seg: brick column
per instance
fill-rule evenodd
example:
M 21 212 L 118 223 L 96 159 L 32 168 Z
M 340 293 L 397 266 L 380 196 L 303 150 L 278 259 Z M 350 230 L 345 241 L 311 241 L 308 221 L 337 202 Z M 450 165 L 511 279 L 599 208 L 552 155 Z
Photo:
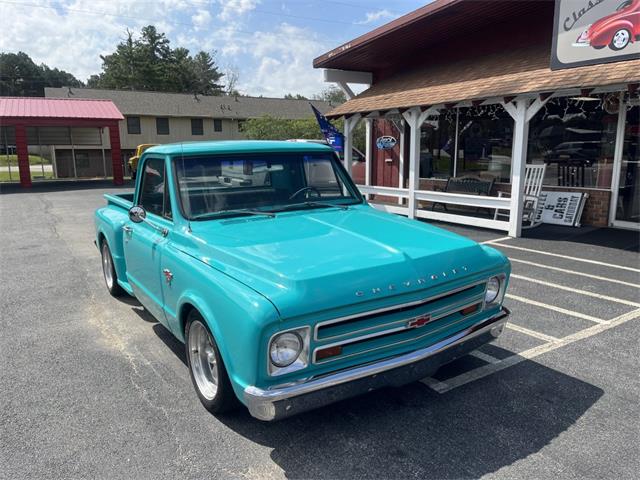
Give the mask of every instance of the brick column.
M 27 188 L 32 186 L 30 171 L 26 130 L 25 125 L 19 124 L 15 126 L 15 137 L 18 160 L 18 164 L 20 181 L 21 186 Z
M 123 178 L 123 164 L 121 156 L 121 151 L 119 129 L 118 123 L 113 123 L 108 125 L 111 150 L 112 163 L 113 181 L 115 185 L 121 185 L 124 183 Z

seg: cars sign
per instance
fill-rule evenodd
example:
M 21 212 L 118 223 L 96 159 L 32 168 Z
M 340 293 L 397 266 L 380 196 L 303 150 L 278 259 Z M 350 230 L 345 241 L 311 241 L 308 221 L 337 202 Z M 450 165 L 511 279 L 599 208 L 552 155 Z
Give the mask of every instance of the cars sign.
M 397 143 L 397 140 L 392 136 L 385 135 L 387 136 L 382 136 L 377 139 L 376 141 L 376 145 L 378 149 L 384 150 L 388 150 L 394 148 Z

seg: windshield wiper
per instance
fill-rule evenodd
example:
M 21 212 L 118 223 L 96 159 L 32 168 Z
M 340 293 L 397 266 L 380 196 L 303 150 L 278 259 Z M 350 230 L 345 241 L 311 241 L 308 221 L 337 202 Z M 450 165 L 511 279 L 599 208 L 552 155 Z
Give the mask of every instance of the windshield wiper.
M 270 211 L 266 211 L 251 209 L 231 209 L 227 210 L 222 210 L 214 212 L 211 212 L 204 214 L 191 218 L 191 220 L 197 220 L 209 218 L 215 218 L 227 216 L 238 215 L 251 215 L 266 216 L 271 218 L 275 217 L 275 213 Z
M 297 203 L 293 204 L 285 205 L 277 209 L 272 210 L 272 212 L 282 211 L 289 210 L 293 210 L 299 208 L 314 208 L 318 207 L 323 208 L 338 208 L 342 210 L 348 210 L 350 206 L 343 204 L 337 204 L 321 202 L 311 201 Z

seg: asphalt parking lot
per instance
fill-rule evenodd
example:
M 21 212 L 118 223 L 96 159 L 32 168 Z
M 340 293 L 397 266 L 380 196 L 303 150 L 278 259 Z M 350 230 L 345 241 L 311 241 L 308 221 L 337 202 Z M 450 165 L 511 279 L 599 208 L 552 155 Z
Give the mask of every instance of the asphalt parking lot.
M 0 478 L 448 478 L 637 478 L 640 467 L 640 247 L 637 233 L 605 229 L 542 227 L 527 232 L 527 238 L 509 239 L 497 232 L 444 225 L 448 228 L 500 249 L 512 259 L 513 273 L 506 305 L 513 311 L 510 326 L 496 342 L 439 370 L 433 377 L 399 389 L 386 389 L 273 424 L 261 423 L 242 410 L 218 419 L 204 411 L 192 389 L 181 345 L 132 299 L 121 301 L 110 298 L 103 283 L 98 252 L 93 244 L 93 210 L 103 204 L 102 194 L 114 187 L 67 191 L 39 191 L 0 194 L 0 360 Z

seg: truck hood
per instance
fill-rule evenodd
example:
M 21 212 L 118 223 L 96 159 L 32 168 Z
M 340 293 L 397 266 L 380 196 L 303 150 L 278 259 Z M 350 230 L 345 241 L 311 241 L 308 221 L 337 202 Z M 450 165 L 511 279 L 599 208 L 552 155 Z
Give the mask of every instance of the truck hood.
M 500 254 L 468 239 L 424 223 L 385 213 L 363 204 L 346 210 L 331 209 L 309 210 L 281 213 L 274 218 L 262 217 L 245 217 L 214 221 L 192 222 L 191 255 L 249 286 L 269 299 L 276 307 L 284 319 L 328 309 L 332 309 L 421 289 L 451 280 L 454 275 L 460 277 L 498 268 L 507 261 Z

